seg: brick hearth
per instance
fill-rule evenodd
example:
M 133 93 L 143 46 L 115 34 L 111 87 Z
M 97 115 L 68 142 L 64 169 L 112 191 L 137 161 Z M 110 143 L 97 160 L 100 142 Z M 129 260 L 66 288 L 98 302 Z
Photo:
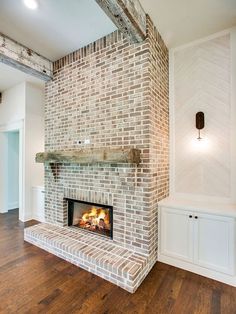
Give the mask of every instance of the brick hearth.
M 149 271 L 151 265 L 148 260 L 148 257 L 134 252 L 114 244 L 112 240 L 108 240 L 92 234 L 72 228 L 55 226 L 50 224 L 43 223 L 25 229 L 25 233 L 24 236 L 25 240 L 59 257 L 80 267 L 105 279 L 123 288 L 132 293 L 136 290 Z

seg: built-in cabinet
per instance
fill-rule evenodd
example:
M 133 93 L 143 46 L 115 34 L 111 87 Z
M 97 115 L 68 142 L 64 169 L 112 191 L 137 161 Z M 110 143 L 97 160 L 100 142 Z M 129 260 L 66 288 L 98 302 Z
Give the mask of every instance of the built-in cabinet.
M 184 268 L 188 265 L 187 269 L 191 271 L 191 265 L 196 266 L 193 270 L 201 274 L 201 268 L 207 269 L 232 276 L 235 276 L 235 248 L 236 244 L 235 237 L 235 216 L 221 215 L 206 210 L 196 209 L 187 210 L 184 208 L 171 206 L 166 202 L 159 206 L 159 260 L 166 262 L 176 266 Z
M 234 220 L 235 219 L 221 216 L 204 214 L 200 213 L 196 213 L 194 216 L 194 263 L 199 265 L 205 267 L 218 271 L 232 275 L 234 275 L 235 271 L 235 265 L 234 261 L 235 255 L 234 248 L 235 244 L 234 233 Z
M 161 241 L 160 245 L 161 249 L 161 253 L 166 255 L 186 261 L 193 262 L 193 242 L 194 238 L 193 233 L 193 214 L 189 212 L 185 211 L 177 210 L 170 208 L 162 208 L 161 213 L 161 234 L 160 239 Z
M 36 187 L 32 187 L 31 205 L 32 207 L 32 218 L 42 222 L 44 222 L 44 206 L 45 192 L 44 187 L 40 186 L 34 186 Z

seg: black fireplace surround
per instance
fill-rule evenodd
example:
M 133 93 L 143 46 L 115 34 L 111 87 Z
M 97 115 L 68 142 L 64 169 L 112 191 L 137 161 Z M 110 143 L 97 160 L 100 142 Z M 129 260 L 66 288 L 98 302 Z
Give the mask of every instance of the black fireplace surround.
M 75 228 L 79 228 L 92 233 L 95 233 L 102 236 L 108 237 L 112 239 L 113 237 L 113 207 L 111 206 L 101 204 L 93 203 L 72 199 L 66 198 L 68 209 L 68 226 Z

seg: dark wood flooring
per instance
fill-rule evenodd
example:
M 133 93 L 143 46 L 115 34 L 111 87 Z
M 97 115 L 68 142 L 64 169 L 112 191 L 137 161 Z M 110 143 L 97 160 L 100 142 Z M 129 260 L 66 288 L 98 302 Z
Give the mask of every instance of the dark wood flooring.
M 216 314 L 236 314 L 236 288 L 231 287 L 220 283 L 161 263 L 157 263 L 135 294 L 131 294 L 102 279 L 64 261 L 38 248 L 23 241 L 23 232 L 24 224 L 18 221 L 17 211 L 12 211 L 7 214 L 0 214 L 0 313 L 62 313 L 105 314 L 114 313 L 118 314 L 125 313 L 148 313 L 166 314 L 170 313 L 179 314 L 207 313 Z

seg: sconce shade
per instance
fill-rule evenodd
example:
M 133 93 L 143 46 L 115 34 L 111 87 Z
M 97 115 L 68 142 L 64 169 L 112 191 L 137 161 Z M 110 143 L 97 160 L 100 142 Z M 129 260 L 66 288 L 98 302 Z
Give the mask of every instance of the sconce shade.
M 205 125 L 204 117 L 204 113 L 202 112 L 198 112 L 196 115 L 196 128 L 199 130 L 203 129 Z

